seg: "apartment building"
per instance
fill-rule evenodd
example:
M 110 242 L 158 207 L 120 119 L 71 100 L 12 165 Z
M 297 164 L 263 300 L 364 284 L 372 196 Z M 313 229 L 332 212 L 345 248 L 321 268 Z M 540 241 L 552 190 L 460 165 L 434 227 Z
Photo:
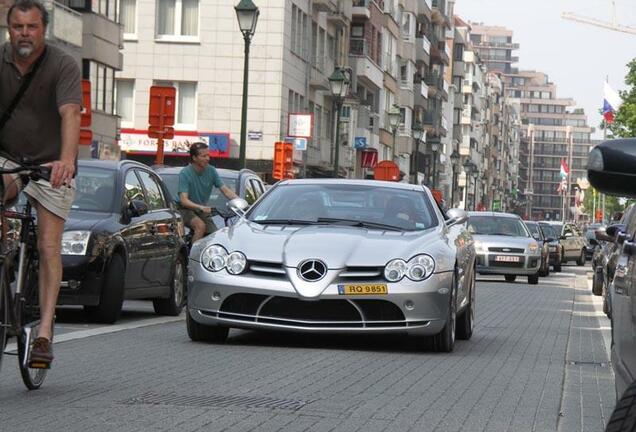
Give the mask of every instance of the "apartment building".
M 556 85 L 550 81 L 547 74 L 534 71 L 522 71 L 516 74 L 506 75 L 508 97 L 520 99 L 522 130 L 519 163 L 519 188 L 524 202 L 515 211 L 531 219 L 543 219 L 562 220 L 565 208 L 565 219 L 577 219 L 579 209 L 574 204 L 574 191 L 586 177 L 587 156 L 592 145 L 590 136 L 594 129 L 587 124 L 587 117 L 582 109 L 575 109 L 575 100 L 558 98 Z M 571 186 L 564 203 L 564 197 L 559 191 L 559 185 L 561 181 L 560 168 L 562 160 L 568 162 L 571 172 Z
M 519 57 L 512 54 L 519 49 L 519 43 L 513 43 L 513 32 L 505 27 L 495 26 L 486 26 L 482 23 L 475 23 L 471 22 L 471 41 L 476 51 L 481 59 L 486 65 L 489 71 L 510 74 L 516 71 L 514 64 L 518 63 Z
M 76 59 L 81 68 L 83 79 L 90 80 L 91 86 L 92 124 L 93 140 L 91 145 L 80 146 L 79 158 L 96 158 L 119 159 L 119 148 L 117 144 L 118 130 L 118 119 L 114 112 L 114 73 L 122 68 L 122 56 L 120 51 L 121 37 L 116 0 L 62 0 L 58 1 L 44 0 L 43 4 L 49 13 L 50 20 L 47 31 L 47 42 L 62 48 Z M 0 44 L 8 39 L 6 27 L 6 13 L 14 0 L 0 0 Z

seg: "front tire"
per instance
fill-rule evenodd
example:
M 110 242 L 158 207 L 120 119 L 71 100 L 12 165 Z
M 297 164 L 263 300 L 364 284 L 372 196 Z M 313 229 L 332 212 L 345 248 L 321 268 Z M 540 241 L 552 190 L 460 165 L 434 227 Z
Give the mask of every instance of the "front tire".
M 592 284 L 592 293 L 597 296 L 601 296 L 603 293 L 603 284 L 604 278 L 602 273 L 595 269 Z
M 107 268 L 106 274 L 100 295 L 100 300 L 98 306 L 85 306 L 84 309 L 91 320 L 101 323 L 111 324 L 117 321 L 121 314 L 123 299 L 125 279 L 125 266 L 123 257 L 118 253 L 112 256 Z
M 582 249 L 579 257 L 576 262 L 577 265 L 580 266 L 584 266 L 586 262 L 586 260 L 585 249 Z
M 456 274 L 453 279 L 453 288 L 450 297 L 449 309 L 445 326 L 443 330 L 433 337 L 433 343 L 436 351 L 439 352 L 449 353 L 453 351 L 455 342 L 457 321 L 456 310 L 457 282 Z
M 528 278 L 528 284 L 533 285 L 537 285 L 539 282 L 539 275 L 537 274 L 533 275 L 529 275 Z
M 636 430 L 636 381 L 630 384 L 618 401 L 610 418 L 605 431 L 620 432 L 630 432 Z
M 229 328 L 220 326 L 209 326 L 196 322 L 191 316 L 189 310 L 186 309 L 186 316 L 187 332 L 189 337 L 192 341 L 199 342 L 222 343 L 226 341 L 229 333 Z
M 515 282 L 516 278 L 516 275 L 505 275 L 505 280 L 506 282 L 511 283 Z
M 561 248 L 561 251 L 559 255 L 558 255 L 554 265 L 553 268 L 555 272 L 561 272 L 562 270 L 562 263 L 563 255 L 563 251 Z
M 181 312 L 185 303 L 186 281 L 186 275 L 185 264 L 183 256 L 179 254 L 175 263 L 175 266 L 173 270 L 173 278 L 171 283 L 169 299 L 153 299 L 153 306 L 155 313 L 159 315 L 178 316 Z

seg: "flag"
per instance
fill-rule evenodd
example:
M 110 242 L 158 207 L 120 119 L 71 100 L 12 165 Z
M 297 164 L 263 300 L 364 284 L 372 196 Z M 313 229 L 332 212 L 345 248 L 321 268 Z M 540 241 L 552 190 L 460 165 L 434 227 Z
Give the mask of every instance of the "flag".
M 569 168 L 565 160 L 563 158 L 561 161 L 560 171 L 560 175 L 562 179 L 568 178 L 567 177 L 569 173 Z
M 560 183 L 559 181 L 557 188 L 557 192 L 561 193 L 565 191 L 567 188 L 567 182 L 564 177 Z
M 612 89 L 608 82 L 604 82 L 604 93 L 603 116 L 607 124 L 613 123 L 615 115 L 622 103 L 622 99 L 618 93 Z

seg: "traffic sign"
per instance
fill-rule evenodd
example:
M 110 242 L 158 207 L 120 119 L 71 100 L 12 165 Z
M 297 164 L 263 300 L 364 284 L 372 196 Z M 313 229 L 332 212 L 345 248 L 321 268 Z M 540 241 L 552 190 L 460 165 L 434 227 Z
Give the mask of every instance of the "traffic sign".
M 354 148 L 357 149 L 365 149 L 367 146 L 367 141 L 366 137 L 355 137 L 354 140 Z

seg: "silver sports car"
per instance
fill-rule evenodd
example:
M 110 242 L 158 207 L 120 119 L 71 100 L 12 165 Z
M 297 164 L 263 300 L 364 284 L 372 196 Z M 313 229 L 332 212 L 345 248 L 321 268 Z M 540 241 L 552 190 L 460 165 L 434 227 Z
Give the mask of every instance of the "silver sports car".
M 475 253 L 472 239 L 465 226 L 467 215 L 463 210 L 453 209 L 444 214 L 427 188 L 410 184 L 364 180 L 324 180 L 309 179 L 282 181 L 272 188 L 246 212 L 232 206 L 242 219 L 233 226 L 222 229 L 194 244 L 190 254 L 187 315 L 188 334 L 192 340 L 224 342 L 230 327 L 306 332 L 375 333 L 403 333 L 428 337 L 424 346 L 447 352 L 453 349 L 455 337 L 469 339 L 472 335 L 475 310 Z
M 468 229 L 475 239 L 475 247 L 477 255 L 477 273 L 482 274 L 498 274 L 505 275 L 506 282 L 514 282 L 518 274 L 527 276 L 529 284 L 538 284 L 541 261 L 541 248 L 519 216 L 514 214 L 491 212 L 469 212 Z

